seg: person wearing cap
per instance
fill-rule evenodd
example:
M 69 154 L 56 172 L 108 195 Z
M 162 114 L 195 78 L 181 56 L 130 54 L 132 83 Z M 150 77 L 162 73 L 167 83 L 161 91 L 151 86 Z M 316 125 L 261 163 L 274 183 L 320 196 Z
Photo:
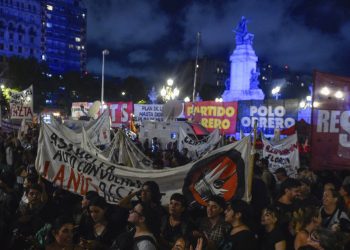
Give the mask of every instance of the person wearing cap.
M 198 229 L 200 233 L 204 234 L 208 241 L 208 244 L 212 244 L 217 247 L 218 243 L 222 240 L 225 234 L 229 232 L 230 225 L 225 222 L 223 214 L 225 210 L 226 206 L 226 202 L 223 197 L 217 195 L 213 195 L 207 200 L 207 204 L 206 211 L 207 216 L 201 219 L 198 225 Z

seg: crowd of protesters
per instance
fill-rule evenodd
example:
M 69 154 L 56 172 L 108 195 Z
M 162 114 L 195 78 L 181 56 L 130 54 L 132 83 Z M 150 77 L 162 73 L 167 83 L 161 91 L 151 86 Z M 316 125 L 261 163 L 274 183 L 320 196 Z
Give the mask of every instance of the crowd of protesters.
M 296 178 L 288 177 L 283 167 L 273 173 L 269 172 L 268 161 L 257 154 L 255 159 L 251 201 L 235 200 L 226 202 L 222 197 L 215 195 L 208 198 L 205 207 L 193 207 L 187 203 L 185 195 L 178 193 L 172 194 L 169 200 L 165 200 L 157 183 L 150 181 L 144 182 L 142 188 L 123 198 L 117 205 L 108 203 L 94 191 L 89 191 L 82 197 L 64 190 L 41 178 L 35 170 L 35 159 L 37 146 L 38 130 L 33 127 L 27 135 L 19 140 L 17 134 L 0 132 L 0 249 L 74 249 L 149 250 L 164 249 L 183 250 L 187 249 L 200 250 L 204 249 L 237 250 L 308 250 L 312 249 L 325 250 L 344 250 L 350 248 L 350 178 L 348 173 L 327 171 L 318 173 L 311 172 L 306 165 L 300 168 Z M 152 144 L 148 148 L 152 151 Z

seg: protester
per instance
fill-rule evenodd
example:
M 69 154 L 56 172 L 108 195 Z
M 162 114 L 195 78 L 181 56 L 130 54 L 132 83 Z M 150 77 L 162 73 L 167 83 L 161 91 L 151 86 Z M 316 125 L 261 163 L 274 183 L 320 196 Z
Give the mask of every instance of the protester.
M 256 235 L 250 230 L 249 226 L 251 223 L 252 213 L 250 213 L 250 209 L 249 205 L 245 202 L 241 200 L 234 200 L 230 202 L 225 211 L 225 221 L 231 225 L 231 230 L 218 245 L 219 245 L 218 249 L 223 250 L 229 249 L 242 250 L 258 250 L 258 245 Z
M 206 208 L 207 216 L 201 219 L 198 226 L 198 230 L 204 235 L 198 235 L 204 237 L 208 240 L 208 244 L 212 245 L 216 248 L 221 241 L 223 240 L 224 236 L 228 233 L 230 229 L 230 224 L 226 223 L 224 218 L 223 213 L 226 207 L 226 202 L 221 196 L 217 195 L 212 195 L 207 201 L 207 206 Z
M 79 246 L 74 244 L 73 240 L 74 232 L 74 224 L 73 219 L 71 219 L 67 217 L 60 217 L 55 220 L 47 237 L 47 240 L 45 248 L 47 250 L 77 250 L 84 249 Z
M 185 198 L 182 194 L 178 193 L 174 193 L 170 198 L 169 208 L 168 211 L 168 215 L 163 216 L 160 230 L 161 236 L 161 240 L 160 245 L 162 249 L 170 249 L 174 244 L 177 239 L 182 236 L 190 234 L 192 230 L 191 220 L 186 216 L 186 212 L 187 206 Z
M 322 219 L 322 224 L 321 222 L 322 227 L 326 228 L 333 231 L 341 231 L 350 232 L 350 220 L 346 213 L 342 210 L 343 205 L 343 201 L 339 193 L 333 189 L 325 189 L 323 197 L 323 205 L 320 210 Z
M 293 220 L 292 218 L 294 228 L 293 228 L 295 233 L 296 231 L 296 236 L 294 242 L 294 248 L 297 249 L 308 244 L 308 239 L 313 231 L 320 227 L 321 223 L 321 216 L 318 208 L 314 207 L 305 207 L 307 208 L 299 209 L 300 210 L 294 212 L 293 215 Z
M 285 236 L 281 230 L 280 229 L 278 223 L 278 211 L 273 207 L 268 207 L 263 210 L 261 218 L 261 224 L 263 225 L 265 229 L 265 233 L 263 235 L 261 239 L 261 250 L 285 250 L 286 248 L 286 240 Z
M 347 213 L 349 217 L 350 215 L 350 184 L 346 184 L 348 185 L 342 185 L 339 191 L 339 193 L 343 199 L 344 201 L 344 209 Z

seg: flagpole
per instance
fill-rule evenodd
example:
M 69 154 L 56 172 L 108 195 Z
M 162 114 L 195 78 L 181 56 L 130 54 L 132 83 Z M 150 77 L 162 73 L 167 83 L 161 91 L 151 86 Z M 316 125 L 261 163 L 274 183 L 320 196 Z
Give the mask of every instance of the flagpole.
M 253 178 L 254 170 L 254 165 L 255 149 L 257 134 L 257 121 L 256 119 L 254 123 L 253 136 L 253 142 L 252 149 L 253 155 L 252 152 L 249 156 L 249 160 L 248 179 L 248 186 L 247 199 L 250 203 L 251 199 L 251 195 Z

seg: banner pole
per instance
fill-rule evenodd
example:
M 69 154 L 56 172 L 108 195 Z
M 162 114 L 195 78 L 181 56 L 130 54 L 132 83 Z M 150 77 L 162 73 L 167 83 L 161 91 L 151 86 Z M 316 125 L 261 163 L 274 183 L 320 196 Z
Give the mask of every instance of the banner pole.
M 255 147 L 256 143 L 257 133 L 257 121 L 256 119 L 254 123 L 253 136 L 253 142 L 252 149 L 249 156 L 249 160 L 248 179 L 248 189 L 247 196 L 248 194 L 247 201 L 250 202 L 251 200 L 251 195 L 253 178 L 254 168 Z

